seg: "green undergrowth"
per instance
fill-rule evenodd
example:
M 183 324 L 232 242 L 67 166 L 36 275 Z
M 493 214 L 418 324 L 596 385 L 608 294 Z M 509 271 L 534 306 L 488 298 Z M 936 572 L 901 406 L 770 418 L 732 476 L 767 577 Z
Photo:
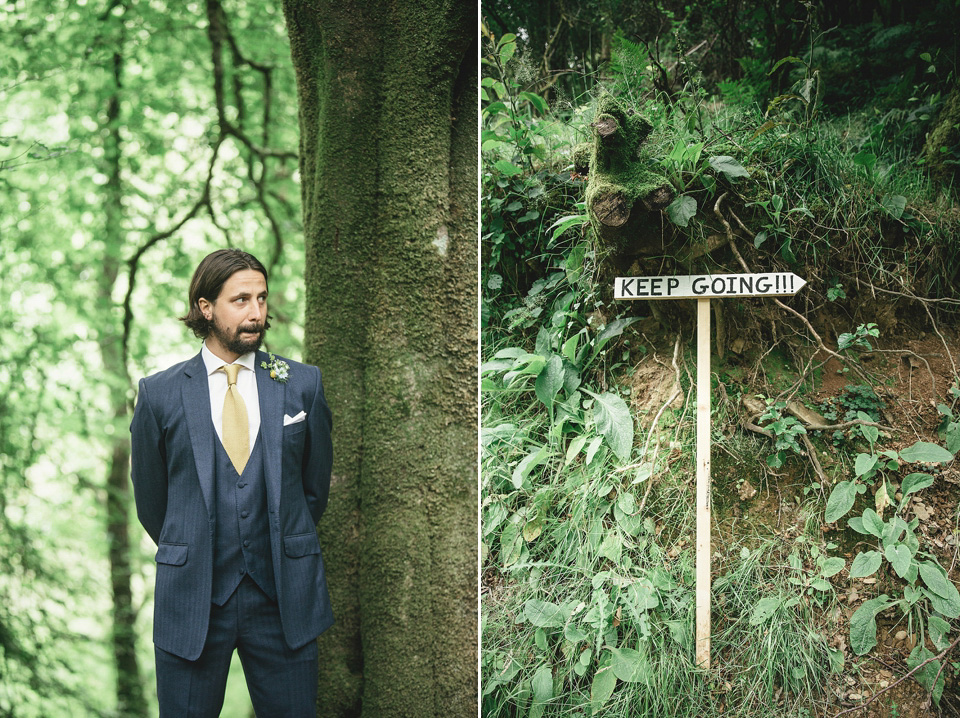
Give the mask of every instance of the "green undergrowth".
M 619 86 L 617 81 L 575 107 L 552 108 L 511 72 L 516 39 L 504 35 L 487 47 L 482 99 L 481 502 L 481 696 L 483 716 L 814 716 L 835 711 L 836 686 L 871 649 L 877 620 L 904 620 L 933 641 L 908 657 L 914 664 L 954 637 L 960 606 L 942 564 L 908 515 L 911 497 L 929 488 L 938 470 L 910 464 L 944 462 L 960 445 L 955 400 L 941 408 L 951 449 L 936 452 L 927 444 L 893 450 L 880 433 L 862 425 L 809 435 L 787 408 L 824 370 L 818 363 L 797 387 L 797 379 L 816 347 L 806 325 L 755 299 L 725 305 L 729 343 L 746 337 L 755 348 L 713 366 L 714 517 L 712 671 L 694 666 L 694 402 L 690 324 L 679 314 L 652 315 L 650 304 L 611 301 L 608 277 L 636 260 L 602 244 L 586 209 L 583 141 L 589 141 L 597 101 L 624 103 L 653 128 L 635 156 L 674 186 L 674 205 L 650 216 L 674 242 L 664 254 L 635 261 L 657 274 L 744 271 L 725 238 L 729 235 L 752 271 L 793 271 L 809 280 L 795 306 L 820 329 L 825 344 L 843 358 L 850 384 L 814 407 L 829 422 L 878 422 L 883 403 L 859 363 L 860 352 L 871 351 L 886 325 L 870 314 L 909 295 L 955 297 L 960 219 L 952 190 L 933 183 L 870 112 L 832 117 L 817 108 L 819 77 L 797 60 L 795 93 L 764 110 L 724 91 L 712 98 L 698 87 L 671 101 L 653 92 Z M 640 417 L 635 404 L 648 387 L 632 385 L 639 366 L 661 366 L 664 395 Z M 853 624 L 837 599 L 870 567 L 880 580 L 858 588 L 865 599 Z M 763 393 L 761 424 L 770 439 L 740 428 L 743 397 Z M 821 456 L 827 479 L 821 483 L 810 467 L 805 438 Z M 902 488 L 903 496 L 878 509 L 878 491 L 893 497 Z M 953 304 L 939 304 L 937 319 L 950 321 Z M 846 638 L 840 649 L 827 641 L 839 633 Z M 825 519 L 844 520 L 824 533 Z M 668 347 L 681 335 L 675 358 Z

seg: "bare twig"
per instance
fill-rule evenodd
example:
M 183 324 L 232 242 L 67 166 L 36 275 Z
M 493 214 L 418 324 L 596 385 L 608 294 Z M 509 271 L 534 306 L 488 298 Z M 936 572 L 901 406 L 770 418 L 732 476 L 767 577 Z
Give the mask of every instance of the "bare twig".
M 871 696 L 868 700 L 861 704 L 837 713 L 833 718 L 838 718 L 843 715 L 849 713 L 864 709 L 879 697 L 899 684 L 911 676 L 924 666 L 933 661 L 941 659 L 953 650 L 960 642 L 960 635 L 948 647 L 935 656 L 932 656 L 916 666 L 906 674 L 890 685 Z

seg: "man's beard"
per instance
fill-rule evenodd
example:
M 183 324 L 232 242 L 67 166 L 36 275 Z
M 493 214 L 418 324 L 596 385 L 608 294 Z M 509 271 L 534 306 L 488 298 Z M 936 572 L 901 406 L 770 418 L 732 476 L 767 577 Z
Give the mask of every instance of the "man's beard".
M 235 354 L 242 355 L 259 349 L 265 336 L 267 325 L 255 325 L 238 326 L 237 330 L 233 333 L 219 325 L 215 316 L 210 325 L 210 331 L 223 347 Z M 245 332 L 256 332 L 256 337 L 251 339 L 241 339 L 240 335 Z

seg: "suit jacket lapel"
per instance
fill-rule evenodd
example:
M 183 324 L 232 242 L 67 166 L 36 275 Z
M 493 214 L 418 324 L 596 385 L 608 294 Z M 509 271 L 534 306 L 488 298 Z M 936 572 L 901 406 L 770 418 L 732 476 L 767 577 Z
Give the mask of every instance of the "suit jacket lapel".
M 209 519 L 213 521 L 215 512 L 214 493 L 214 429 L 211 417 L 209 386 L 206 370 L 202 357 L 199 353 L 184 368 L 185 379 L 182 386 L 182 402 L 188 426 L 197 472 Z
M 282 436 L 285 384 L 270 377 L 270 370 L 261 367 L 261 362 L 266 362 L 270 359 L 265 353 L 258 351 L 255 360 L 255 367 L 261 419 L 260 431 L 264 458 L 264 470 L 267 492 L 268 508 L 275 520 L 279 518 L 279 506 L 282 465 Z

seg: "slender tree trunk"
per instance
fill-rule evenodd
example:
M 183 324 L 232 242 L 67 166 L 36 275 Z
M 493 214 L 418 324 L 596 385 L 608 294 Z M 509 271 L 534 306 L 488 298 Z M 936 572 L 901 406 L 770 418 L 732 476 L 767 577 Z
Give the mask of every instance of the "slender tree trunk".
M 104 169 L 108 179 L 104 204 L 104 227 L 105 251 L 98 283 L 98 314 L 102 322 L 99 342 L 104 374 L 115 421 L 107 483 L 106 506 L 113 613 L 112 638 L 117 679 L 117 713 L 122 716 L 136 718 L 147 715 L 147 707 L 136 654 L 136 625 L 137 612 L 132 599 L 129 527 L 129 472 L 130 444 L 128 434 L 116 427 L 126 425 L 129 412 L 128 392 L 130 381 L 123 358 L 117 308 L 113 299 L 113 292 L 119 269 L 124 235 L 122 225 L 123 210 L 122 201 L 123 191 L 121 173 L 120 97 L 122 85 L 122 56 L 118 51 L 113 58 L 114 90 L 108 101 L 104 159 Z
M 320 716 L 473 716 L 476 712 L 476 273 L 477 99 L 475 7 L 452 0 L 405 1 L 389 4 L 287 0 L 284 5 L 299 93 L 301 137 L 301 174 L 307 253 L 306 358 L 323 369 L 326 392 L 334 412 L 334 474 L 329 508 L 319 527 L 337 623 L 320 641 Z

